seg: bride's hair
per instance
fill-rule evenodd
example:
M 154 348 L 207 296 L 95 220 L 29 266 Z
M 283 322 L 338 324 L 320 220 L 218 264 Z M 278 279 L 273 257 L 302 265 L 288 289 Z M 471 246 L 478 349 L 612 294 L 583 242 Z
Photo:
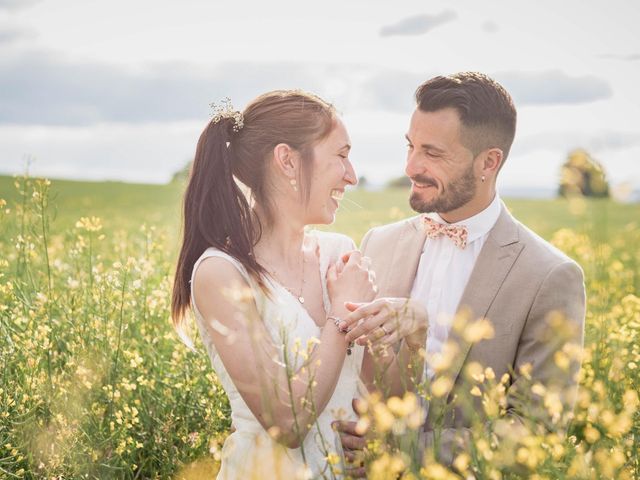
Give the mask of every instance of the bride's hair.
M 250 200 L 259 203 L 266 223 L 272 218 L 274 207 L 270 202 L 267 169 L 274 147 L 283 142 L 301 154 L 301 177 L 298 181 L 302 196 L 308 201 L 312 170 L 313 146 L 328 135 L 335 124 L 336 114 L 334 107 L 317 96 L 297 90 L 279 90 L 266 93 L 253 100 L 242 113 L 242 127 L 239 120 L 240 115 L 215 117 L 208 123 L 199 139 L 183 203 L 183 239 L 174 280 L 171 309 L 174 326 L 182 336 L 184 319 L 190 304 L 190 279 L 195 262 L 208 247 L 216 247 L 237 259 L 257 283 L 264 289 L 264 269 L 256 260 L 252 252 L 262 233 L 262 225 L 250 206 Z M 251 198 L 247 200 L 236 179 L 249 189 Z

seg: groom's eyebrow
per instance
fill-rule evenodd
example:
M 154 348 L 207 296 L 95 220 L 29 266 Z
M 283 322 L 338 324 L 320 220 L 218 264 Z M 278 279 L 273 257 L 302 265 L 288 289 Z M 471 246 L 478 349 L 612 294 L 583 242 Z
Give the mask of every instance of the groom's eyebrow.
M 344 145 L 339 149 L 341 151 L 346 149 L 347 150 L 351 150 L 351 144 L 348 144 L 348 143 Z
M 444 152 L 446 151 L 434 145 L 428 144 L 424 144 L 420 145 L 420 148 L 425 151 L 431 151 L 437 153 L 442 154 L 446 153 Z M 411 144 L 413 144 L 412 143 L 409 137 L 405 133 L 405 137 L 407 141 Z

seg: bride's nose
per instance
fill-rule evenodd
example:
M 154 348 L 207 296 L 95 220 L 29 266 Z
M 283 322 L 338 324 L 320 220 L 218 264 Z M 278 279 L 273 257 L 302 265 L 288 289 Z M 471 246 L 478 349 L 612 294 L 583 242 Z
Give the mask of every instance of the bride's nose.
M 357 185 L 358 181 L 356 173 L 353 167 L 353 166 L 349 160 L 346 161 L 344 179 L 348 184 L 353 185 Z

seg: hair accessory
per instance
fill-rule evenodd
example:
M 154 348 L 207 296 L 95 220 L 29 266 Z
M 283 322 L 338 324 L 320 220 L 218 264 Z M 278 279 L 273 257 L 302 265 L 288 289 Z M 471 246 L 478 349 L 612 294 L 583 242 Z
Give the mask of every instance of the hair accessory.
M 294 191 L 296 192 L 298 191 L 297 182 L 295 179 L 291 179 L 290 182 L 291 185 Z
M 224 118 L 232 118 L 234 121 L 233 131 L 237 132 L 244 127 L 244 119 L 242 113 L 234 109 L 229 97 L 225 97 L 219 104 L 213 102 L 209 104 L 212 109 L 212 120 L 215 124 Z

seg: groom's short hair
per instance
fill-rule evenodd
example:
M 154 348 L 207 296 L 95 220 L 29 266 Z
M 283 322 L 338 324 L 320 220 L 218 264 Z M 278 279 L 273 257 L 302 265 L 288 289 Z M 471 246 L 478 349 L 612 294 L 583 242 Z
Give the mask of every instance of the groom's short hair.
M 476 72 L 462 72 L 447 76 L 437 76 L 425 82 L 417 88 L 415 95 L 418 108 L 425 112 L 432 112 L 447 108 L 454 108 L 458 113 L 462 125 L 461 140 L 464 146 L 472 152 L 475 158 L 482 151 L 489 148 L 501 148 L 505 161 L 507 157 L 514 138 L 516 125 L 516 110 L 511 96 L 500 84 L 486 75 Z

